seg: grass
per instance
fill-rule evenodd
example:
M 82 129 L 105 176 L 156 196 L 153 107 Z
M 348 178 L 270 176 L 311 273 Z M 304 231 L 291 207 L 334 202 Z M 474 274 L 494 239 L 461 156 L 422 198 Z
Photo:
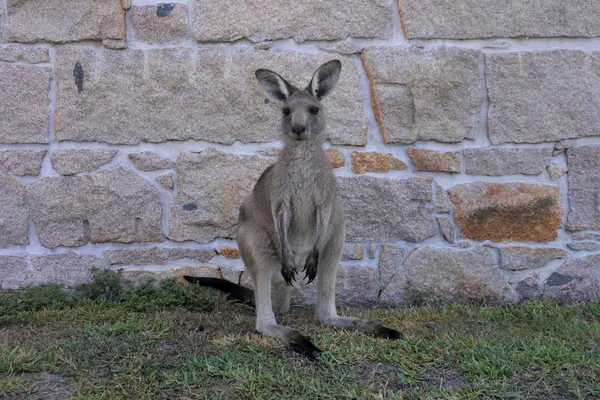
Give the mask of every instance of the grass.
M 103 276 L 86 289 L 66 294 L 55 287 L 28 288 L 0 298 L 0 398 L 19 399 L 39 398 L 52 393 L 57 398 L 90 399 L 363 399 L 381 398 L 404 399 L 600 399 L 600 303 L 562 307 L 550 302 L 529 301 L 509 308 L 465 304 L 361 310 L 341 310 L 344 314 L 379 320 L 405 333 L 407 341 L 387 341 L 356 333 L 315 326 L 312 311 L 296 311 L 283 317 L 280 321 L 313 337 L 317 345 L 325 350 L 319 362 L 313 362 L 285 350 L 278 340 L 259 336 L 254 331 L 254 311 L 240 304 L 218 302 L 200 289 L 180 286 L 171 281 L 138 289 L 110 281 L 115 276 Z

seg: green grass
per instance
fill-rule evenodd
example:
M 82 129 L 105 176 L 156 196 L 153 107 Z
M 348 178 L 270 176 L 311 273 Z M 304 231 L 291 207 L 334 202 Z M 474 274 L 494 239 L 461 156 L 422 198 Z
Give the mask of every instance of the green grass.
M 340 310 L 344 314 L 379 320 L 405 333 L 407 341 L 387 341 L 355 333 L 315 326 L 312 311 L 297 311 L 283 317 L 280 321 L 313 337 L 316 344 L 325 351 L 319 362 L 312 362 L 284 349 L 278 340 L 259 336 L 254 331 L 254 311 L 240 304 L 216 302 L 198 288 L 184 288 L 170 281 L 157 288 L 149 284 L 143 289 L 124 288 L 107 291 L 106 277 L 95 282 L 96 293 L 50 294 L 45 287 L 45 300 L 32 301 L 31 296 L 38 289 L 30 287 L 21 293 L 20 307 L 5 300 L 0 312 L 6 319 L 0 327 L 0 398 L 39 398 L 42 393 L 63 393 L 62 398 L 87 399 L 362 399 L 381 398 L 404 399 L 586 399 L 600 398 L 600 303 L 572 306 L 561 306 L 548 302 L 530 301 L 511 307 L 494 307 L 460 304 L 406 308 L 382 308 L 367 310 Z

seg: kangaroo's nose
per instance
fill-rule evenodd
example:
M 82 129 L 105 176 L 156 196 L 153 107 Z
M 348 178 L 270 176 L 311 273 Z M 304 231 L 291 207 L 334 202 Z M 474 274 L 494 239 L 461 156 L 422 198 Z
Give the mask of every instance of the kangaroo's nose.
M 305 131 L 305 127 L 304 125 L 296 124 L 292 126 L 292 131 L 295 135 L 299 136 Z

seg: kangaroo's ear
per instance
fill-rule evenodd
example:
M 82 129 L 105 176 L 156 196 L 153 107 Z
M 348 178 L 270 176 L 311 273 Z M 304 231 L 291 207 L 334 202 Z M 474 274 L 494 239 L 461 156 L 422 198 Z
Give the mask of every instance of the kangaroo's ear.
M 258 69 L 255 73 L 256 77 L 261 85 L 268 95 L 275 99 L 282 101 L 287 101 L 291 94 L 294 88 L 288 82 L 275 72 L 264 69 Z
M 307 88 L 310 93 L 318 99 L 320 100 L 329 94 L 334 88 L 339 80 L 341 69 L 341 62 L 338 60 L 333 60 L 320 66 L 315 73 Z

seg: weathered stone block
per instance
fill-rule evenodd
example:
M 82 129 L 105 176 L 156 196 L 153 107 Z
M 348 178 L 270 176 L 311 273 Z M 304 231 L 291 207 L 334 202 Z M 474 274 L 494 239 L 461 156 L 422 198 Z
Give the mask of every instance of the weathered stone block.
M 431 38 L 464 39 L 508 37 L 593 37 L 600 36 L 600 28 L 597 22 L 597 17 L 600 13 L 600 4 L 592 1 L 577 0 L 566 3 L 559 0 L 510 0 L 501 2 L 493 0 L 460 0 L 451 2 L 436 0 L 401 0 L 399 4 L 404 32 L 407 38 Z
M 595 301 L 600 295 L 600 255 L 596 254 L 590 256 L 568 260 L 555 272 L 554 272 L 546 282 L 544 290 L 544 298 L 547 299 L 551 298 L 570 303 L 582 301 Z
M 460 173 L 461 171 L 461 163 L 460 152 L 445 152 L 429 150 L 408 149 L 407 153 L 410 158 L 411 162 L 417 171 L 441 172 Z
M 383 246 L 378 263 L 379 276 L 383 289 L 387 286 L 392 278 L 394 277 L 401 267 L 401 264 L 405 257 L 405 249 L 402 247 L 387 244 Z M 388 291 L 384 290 L 385 295 L 381 300 L 389 301 L 396 297 Z
M 488 133 L 492 144 L 509 143 L 534 143 L 600 135 L 600 120 L 596 111 L 600 106 L 600 83 L 597 72 L 600 68 L 600 52 L 589 52 L 570 50 L 554 50 L 556 51 L 486 54 L 486 82 L 488 89 L 489 104 L 488 119 Z
M 361 174 L 367 172 L 378 172 L 382 173 L 391 170 L 401 170 L 406 169 L 407 165 L 390 154 L 375 152 L 352 152 L 352 170 L 354 173 Z
M 65 253 L 44 255 L 35 255 L 29 257 L 32 271 L 32 282 L 26 282 L 22 284 L 61 283 L 67 286 L 72 286 L 87 282 L 91 280 L 93 268 L 104 268 L 104 263 L 100 258 L 92 255 L 81 255 L 70 252 Z
M 335 149 L 327 149 L 326 152 L 331 162 L 332 166 L 332 168 L 339 168 L 343 166 L 345 162 L 344 163 L 344 158 L 342 153 L 339 150 Z
M 371 96 L 374 112 L 386 143 L 412 143 L 419 140 L 436 140 L 442 142 L 459 142 L 464 139 L 474 139 L 479 118 L 481 101 L 481 79 L 479 69 L 479 51 L 455 48 L 439 48 L 432 50 L 425 50 L 414 47 L 407 48 L 395 47 L 374 47 L 364 49 L 361 57 L 371 83 Z
M 138 153 L 134 153 L 127 155 L 135 167 L 143 171 L 153 171 L 157 170 L 168 169 L 172 167 L 171 162 L 167 159 L 161 156 L 156 153 L 148 151 Z
M 178 182 L 175 201 L 171 208 L 171 214 L 169 238 L 176 241 L 193 240 L 199 242 L 211 241 L 218 237 L 233 238 L 237 229 L 237 223 L 239 208 L 243 200 L 251 191 L 261 174 L 273 162 L 256 157 L 229 155 L 213 149 L 209 149 L 198 153 L 183 152 L 179 155 L 176 166 Z
M 364 249 L 363 245 L 354 243 L 346 243 L 343 252 L 342 256 L 342 260 L 362 260 L 364 256 Z
M 188 248 L 173 248 L 170 253 L 169 259 L 174 260 L 188 258 L 202 262 L 207 262 L 215 256 L 216 252 L 213 250 L 207 250 Z
M 51 162 L 54 169 L 61 175 L 73 175 L 81 173 L 96 171 L 99 167 L 111 161 L 117 153 L 117 150 L 65 149 L 58 149 L 60 150 L 55 150 L 51 157 Z
M 329 45 L 323 45 L 319 46 L 319 49 L 324 51 L 346 55 L 360 54 L 363 50 L 363 47 L 357 44 L 346 41 L 342 42 Z
M 94 243 L 107 242 L 147 242 L 160 241 L 164 238 L 161 228 L 161 206 L 156 190 L 146 181 L 125 168 L 99 172 L 90 175 L 41 179 L 30 186 L 29 190 L 32 208 L 32 217 L 42 245 L 51 248 L 59 246 L 80 246 L 90 242 Z
M 156 5 L 137 5 L 132 7 L 130 13 L 136 40 L 149 43 L 162 43 L 169 44 L 182 42 L 188 38 L 189 34 L 187 28 L 187 6 L 183 4 L 167 3 Z
M 449 195 L 447 190 L 440 185 L 435 182 L 435 213 L 449 213 L 452 209 L 452 203 Z
M 448 216 L 437 216 L 436 218 L 441 231 L 443 236 L 446 241 L 452 244 L 455 242 L 456 225 L 452 219 Z
M 344 208 L 347 240 L 359 242 L 370 241 L 395 241 L 404 240 L 414 242 L 420 241 L 435 234 L 432 215 L 432 180 L 424 178 L 413 178 L 406 180 L 381 179 L 365 176 L 363 177 L 339 178 L 338 182 L 340 190 L 339 195 Z
M 476 240 L 489 240 L 499 242 L 508 241 L 547 242 L 555 239 L 562 219 L 562 208 L 560 198 L 559 188 L 554 186 L 518 183 L 502 184 L 478 182 L 467 184 L 458 185 L 448 190 L 455 208 L 455 219 L 460 229 L 461 237 Z
M 578 231 L 587 229 L 594 230 L 600 230 L 600 146 L 597 145 L 593 146 L 584 146 L 573 148 L 568 151 L 568 159 L 569 175 L 568 180 L 569 192 L 569 210 L 566 229 L 570 231 Z
M 334 0 L 326 2 L 314 0 L 307 0 L 300 2 L 289 0 L 274 2 L 263 0 L 250 3 L 240 0 L 217 4 L 208 0 L 194 0 L 194 34 L 197 40 L 202 42 L 231 41 L 246 38 L 254 42 L 292 38 L 299 43 L 308 40 L 332 40 L 343 39 L 349 36 L 356 37 L 392 38 L 392 2 L 388 0 L 352 0 L 346 1 Z
M 560 178 L 566 173 L 568 172 L 568 169 L 559 167 L 548 166 L 547 168 L 548 174 L 551 180 L 556 180 Z
M 0 173 L 7 172 L 20 176 L 27 176 L 25 175 L 35 176 L 39 175 L 41 168 L 43 159 L 46 155 L 46 151 L 22 150 L 18 149 L 16 150 L 12 150 L 0 151 Z
M 517 293 L 518 293 L 522 300 L 528 299 L 537 298 L 541 297 L 542 293 L 538 280 L 540 278 L 536 275 L 535 277 L 527 277 L 526 279 L 522 280 L 517 284 L 516 289 Z
M 220 246 L 216 249 L 218 254 L 227 258 L 235 259 L 240 257 L 240 252 L 238 248 L 230 246 Z
M 0 64 L 0 110 L 2 110 L 2 118 L 0 118 L 0 143 L 48 143 L 49 104 L 50 76 L 51 70 L 48 68 L 24 65 Z
M 31 284 L 32 278 L 32 271 L 28 268 L 27 257 L 23 256 L 6 256 L 2 255 L 0 258 L 0 289 L 17 289 L 21 286 Z
M 173 189 L 175 185 L 174 182 L 174 174 L 172 173 L 167 173 L 169 174 L 161 175 L 156 177 L 156 181 L 162 186 L 167 189 Z
M 497 176 L 523 174 L 528 175 L 540 175 L 549 164 L 552 156 L 552 148 L 534 149 L 492 148 L 480 148 L 476 149 L 465 149 L 463 152 L 466 163 L 466 172 L 470 175 L 476 175 Z
M 565 258 L 567 254 L 566 250 L 557 248 L 533 248 L 522 246 L 505 246 L 499 247 L 501 263 L 500 268 L 504 270 L 520 271 L 522 270 L 535 269 L 543 267 L 551 261 L 555 259 Z
M 343 276 L 343 285 L 340 287 L 338 299 L 340 304 L 355 306 L 372 306 L 377 302 L 381 287 L 379 281 L 378 272 L 377 268 L 365 266 L 344 266 L 340 268 L 344 271 Z
M 84 40 L 125 39 L 125 22 L 124 11 L 120 0 L 80 0 L 75 3 L 58 0 L 46 0 L 42 2 L 27 0 L 7 0 L 7 20 L 6 33 L 8 41 L 19 42 L 34 42 L 38 41 L 60 43 Z
M 589 240 L 600 241 L 600 232 L 577 232 L 572 235 L 573 240 Z
M 20 183 L 10 176 L 6 174 L 0 174 L 0 248 L 12 245 L 21 245 L 28 244 L 28 233 L 29 201 L 26 190 Z
M 600 250 L 600 243 L 588 241 L 585 241 L 581 242 L 573 242 L 568 244 L 568 246 L 571 250 L 576 251 L 595 251 Z
M 58 97 L 55 126 L 57 140 L 99 141 L 117 144 L 135 144 L 141 142 L 162 142 L 172 140 L 202 140 L 230 144 L 237 140 L 245 143 L 274 141 L 280 137 L 280 105 L 273 101 L 265 101 L 266 95 L 253 74 L 257 68 L 273 69 L 301 88 L 307 85 L 317 67 L 334 57 L 292 52 L 270 52 L 241 49 L 228 53 L 227 49 L 202 49 L 180 48 L 145 50 L 105 50 L 97 54 L 93 49 L 66 47 L 57 52 Z M 339 83 L 333 93 L 323 101 L 328 123 L 328 138 L 334 144 L 362 145 L 366 143 L 367 122 L 362 110 L 362 95 L 357 68 L 351 61 L 344 61 Z
M 107 250 L 103 252 L 103 254 L 111 265 L 145 265 L 152 264 L 165 265 L 169 256 L 170 249 L 161 247 L 153 247 L 151 248 L 119 249 L 120 250 Z
M 31 64 L 46 63 L 50 62 L 49 52 L 47 48 L 36 47 L 38 48 L 31 47 L 27 47 L 20 45 L 9 45 L 5 47 L 0 47 L 0 61 L 14 62 L 18 62 L 20 61 Z M 1 10 L 0 15 L 1 17 Z

